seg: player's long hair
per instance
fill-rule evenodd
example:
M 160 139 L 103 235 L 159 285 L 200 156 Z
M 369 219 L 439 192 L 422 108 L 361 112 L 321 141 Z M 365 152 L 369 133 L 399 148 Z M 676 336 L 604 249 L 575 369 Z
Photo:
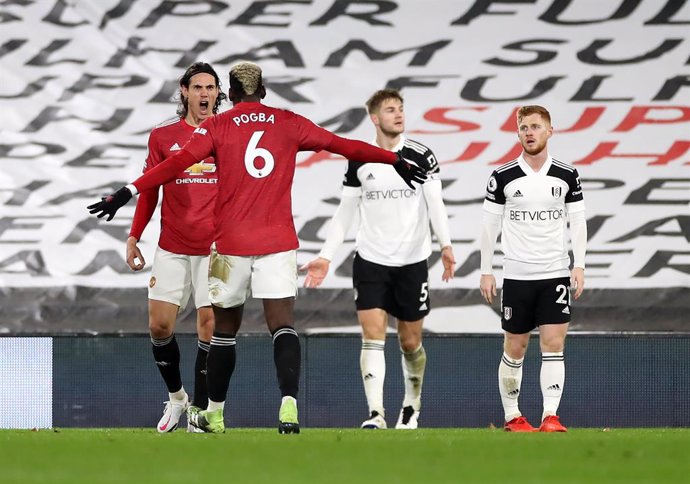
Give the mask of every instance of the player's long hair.
M 220 105 L 227 96 L 222 92 L 220 78 L 210 64 L 203 62 L 196 62 L 189 66 L 179 81 L 180 88 L 178 92 L 179 99 L 177 109 L 177 114 L 182 118 L 186 118 L 188 111 L 188 99 L 182 95 L 182 86 L 188 89 L 190 81 L 193 76 L 201 73 L 205 73 L 213 76 L 218 90 L 218 95 L 212 111 L 216 115 Z

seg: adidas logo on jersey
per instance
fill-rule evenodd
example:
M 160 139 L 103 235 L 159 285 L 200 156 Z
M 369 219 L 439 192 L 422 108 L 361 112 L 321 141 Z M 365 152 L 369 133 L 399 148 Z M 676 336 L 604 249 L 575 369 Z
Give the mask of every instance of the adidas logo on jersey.
M 521 197 L 523 197 L 523 194 L 519 191 L 521 190 L 517 190 L 513 195 L 514 198 Z
M 569 307 L 566 306 L 562 311 L 562 313 L 566 314 L 570 314 L 570 312 Z
M 181 150 L 181 148 L 178 143 L 174 143 L 169 149 L 169 151 L 177 151 Z
M 560 385 L 557 383 L 552 385 L 548 387 L 547 386 L 547 390 L 560 390 Z
M 419 307 L 419 311 L 423 311 L 428 309 L 428 307 L 426 303 L 421 303 L 423 304 Z
M 373 174 L 371 172 L 366 178 L 366 180 L 375 180 L 375 178 Z

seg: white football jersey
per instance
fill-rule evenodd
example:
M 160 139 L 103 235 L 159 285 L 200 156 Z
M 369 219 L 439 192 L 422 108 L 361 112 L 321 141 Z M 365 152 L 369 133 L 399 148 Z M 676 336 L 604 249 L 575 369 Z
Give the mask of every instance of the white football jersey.
M 524 280 L 546 279 L 569 276 L 569 267 L 567 219 L 568 214 L 585 210 L 579 176 L 575 167 L 549 157 L 538 173 L 531 169 L 522 156 L 495 169 L 489 179 L 483 208 L 486 212 L 502 216 L 502 249 L 504 253 L 504 278 Z
M 431 253 L 431 235 L 427 204 L 422 187 L 413 190 L 408 187 L 391 165 L 376 163 L 365 163 L 349 161 L 343 184 L 343 196 L 360 197 L 359 212 L 360 221 L 356 239 L 356 250 L 361 257 L 368 261 L 387 266 L 398 267 L 419 262 L 428 258 Z M 420 143 L 401 136 L 401 141 L 392 151 L 402 151 L 402 157 L 424 169 L 427 174 L 427 183 L 440 183 L 438 164 L 431 150 Z

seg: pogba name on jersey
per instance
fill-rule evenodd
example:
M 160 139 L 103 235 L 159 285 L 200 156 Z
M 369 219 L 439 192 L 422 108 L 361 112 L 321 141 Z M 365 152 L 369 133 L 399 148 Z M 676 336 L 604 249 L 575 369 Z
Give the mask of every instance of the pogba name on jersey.
M 241 124 L 256 123 L 268 123 L 275 124 L 275 118 L 274 114 L 267 115 L 263 112 L 259 112 L 257 113 L 241 114 L 232 118 L 233 122 L 239 127 Z
M 541 211 L 517 210 L 511 209 L 509 212 L 509 220 L 520 221 L 545 221 L 558 220 L 562 219 L 564 215 L 564 211 L 561 209 L 539 210 Z

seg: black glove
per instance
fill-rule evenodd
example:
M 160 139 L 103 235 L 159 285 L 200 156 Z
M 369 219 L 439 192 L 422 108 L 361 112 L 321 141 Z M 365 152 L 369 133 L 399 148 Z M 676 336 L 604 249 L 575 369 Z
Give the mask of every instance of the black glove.
M 412 183 L 413 181 L 422 184 L 426 181 L 426 174 L 424 170 L 417 166 L 406 161 L 402 156 L 400 152 L 397 152 L 399 159 L 393 166 L 399 175 L 412 190 L 416 189 Z
M 108 196 L 102 197 L 101 201 L 88 206 L 87 208 L 90 214 L 97 214 L 97 218 L 101 218 L 108 214 L 107 222 L 108 221 L 112 220 L 118 210 L 128 202 L 133 196 L 129 189 L 123 186 L 114 193 Z

